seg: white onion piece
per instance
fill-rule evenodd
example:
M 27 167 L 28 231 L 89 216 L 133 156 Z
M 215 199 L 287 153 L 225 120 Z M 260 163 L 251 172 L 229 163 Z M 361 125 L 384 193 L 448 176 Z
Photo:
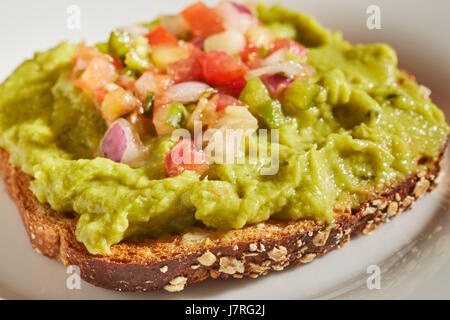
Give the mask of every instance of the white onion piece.
M 223 111 L 221 115 L 215 122 L 211 124 L 208 128 L 216 128 L 214 129 L 226 128 L 236 130 L 243 130 L 246 135 L 250 135 L 255 132 L 258 128 L 258 123 L 257 119 L 253 116 L 247 108 L 243 106 L 227 106 Z
M 273 65 L 278 63 L 283 62 L 286 60 L 286 54 L 287 50 L 285 49 L 279 49 L 264 59 L 262 60 L 262 64 L 265 66 Z
M 204 83 L 200 82 L 192 81 L 187 82 L 183 82 L 172 86 L 165 91 L 165 95 L 170 101 L 184 103 L 188 103 L 198 101 L 203 94 L 208 91 L 213 89 L 210 86 Z
M 160 25 L 172 32 L 175 36 L 179 37 L 184 35 L 188 32 L 190 31 L 189 27 L 183 18 L 179 15 L 165 15 L 160 18 Z
M 252 70 L 246 74 L 246 78 L 249 79 L 259 77 L 263 75 L 269 74 L 273 74 L 282 73 L 288 76 L 288 77 L 292 77 L 300 74 L 304 72 L 304 69 L 302 65 L 296 62 L 292 61 L 284 62 Z
M 104 157 L 116 162 L 127 164 L 132 167 L 138 167 L 142 165 L 146 158 L 148 153 L 147 150 L 142 143 L 137 132 L 127 120 L 120 118 L 111 124 L 100 144 L 100 147 Z
M 129 33 L 131 36 L 131 37 L 135 38 L 139 36 L 143 36 L 147 34 L 149 31 L 149 29 L 145 27 L 137 25 L 133 25 L 129 26 L 126 26 L 120 27 L 116 30 Z
M 105 85 L 104 88 L 109 92 L 118 88 L 120 87 L 117 84 L 113 83 L 109 83 Z
M 206 52 L 211 51 L 221 51 L 225 52 L 230 55 L 236 54 L 242 51 L 246 45 L 246 41 L 245 36 L 241 32 L 234 30 L 227 30 L 227 31 L 217 34 L 211 36 L 205 39 L 203 47 Z
M 262 47 L 263 46 L 267 48 L 269 48 L 274 40 L 275 36 L 274 32 L 270 29 L 266 27 L 257 25 L 250 28 L 249 28 L 245 34 L 248 40 L 254 45 L 258 48 Z
M 230 29 L 236 30 L 240 32 L 245 33 L 249 28 L 258 24 L 257 18 L 252 14 L 250 10 L 244 11 L 242 6 L 232 3 L 228 1 L 222 1 L 217 7 L 217 13 L 223 18 L 223 22 L 225 29 L 229 30 Z
M 144 100 L 148 93 L 151 92 L 155 92 L 157 89 L 155 77 L 152 72 L 144 72 L 136 81 L 134 85 L 136 92 L 138 96 L 142 100 Z
M 234 161 L 236 157 L 240 157 L 245 154 L 245 137 L 252 135 L 258 128 L 258 121 L 249 111 L 246 107 L 240 106 L 228 106 L 214 123 L 208 124 L 208 129 L 204 135 L 204 139 L 209 142 L 205 149 L 205 153 L 208 163 L 215 163 L 219 164 L 228 163 L 235 163 Z
M 207 98 L 200 98 L 198 102 L 196 107 L 190 115 L 187 122 L 187 126 L 189 130 L 194 130 L 195 123 L 198 122 L 202 125 L 209 125 L 217 120 L 218 115 L 215 104 L 211 103 Z

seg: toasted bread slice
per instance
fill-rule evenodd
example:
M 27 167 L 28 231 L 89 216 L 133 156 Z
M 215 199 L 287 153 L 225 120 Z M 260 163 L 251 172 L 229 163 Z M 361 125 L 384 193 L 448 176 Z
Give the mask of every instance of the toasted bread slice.
M 188 284 L 211 278 L 218 279 L 250 277 L 255 278 L 272 270 L 280 271 L 289 266 L 307 263 L 348 242 L 352 234 L 369 233 L 379 225 L 408 209 L 414 201 L 437 185 L 443 166 L 444 147 L 440 155 L 431 169 L 420 172 L 391 187 L 382 194 L 374 196 L 356 211 L 338 216 L 334 225 L 329 228 L 313 220 L 288 221 L 272 220 L 263 223 L 225 232 L 206 231 L 199 233 L 191 233 L 160 239 L 150 239 L 140 242 L 132 242 L 126 241 L 112 246 L 112 255 L 92 255 L 76 240 L 74 232 L 78 216 L 71 213 L 67 214 L 56 212 L 46 204 L 41 204 L 29 189 L 31 177 L 9 163 L 9 154 L 0 148 L 0 173 L 12 198 L 16 202 L 32 245 L 38 252 L 48 257 L 57 259 L 66 265 L 78 265 L 83 279 L 97 286 L 120 291 L 136 291 L 141 292 L 163 288 L 170 292 L 181 291 Z

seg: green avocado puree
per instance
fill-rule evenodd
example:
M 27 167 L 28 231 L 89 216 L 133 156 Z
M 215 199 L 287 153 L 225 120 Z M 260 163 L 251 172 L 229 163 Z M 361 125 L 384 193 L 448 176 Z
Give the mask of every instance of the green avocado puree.
M 396 51 L 384 44 L 360 45 L 352 46 L 341 38 L 341 34 L 325 29 L 311 17 L 286 10 L 280 6 L 270 7 L 259 5 L 259 19 L 282 37 L 293 37 L 310 48 L 306 62 L 316 68 L 317 73 L 307 81 L 297 80 L 289 86 L 282 101 L 272 100 L 258 79 L 250 81 L 241 96 L 264 127 L 280 129 L 280 165 L 277 175 L 261 176 L 263 164 L 212 165 L 204 179 L 189 171 L 172 178 L 165 178 L 164 155 L 175 143 L 168 138 L 152 138 L 147 141 L 151 154 L 146 166 L 137 169 L 102 158 L 92 158 L 106 129 L 100 113 L 88 97 L 73 85 L 69 77 L 76 45 L 65 42 L 24 62 L 0 87 L 0 145 L 10 153 L 10 162 L 34 177 L 30 188 L 39 200 L 62 212 L 75 211 L 79 216 L 75 237 L 93 254 L 109 253 L 111 245 L 126 239 L 141 237 L 162 237 L 170 234 L 192 231 L 207 226 L 221 231 L 264 221 L 272 217 L 292 220 L 311 218 L 330 224 L 336 212 L 348 212 L 347 208 L 355 208 L 371 194 L 433 164 L 450 132 L 442 112 L 423 94 L 419 86 L 398 69 Z

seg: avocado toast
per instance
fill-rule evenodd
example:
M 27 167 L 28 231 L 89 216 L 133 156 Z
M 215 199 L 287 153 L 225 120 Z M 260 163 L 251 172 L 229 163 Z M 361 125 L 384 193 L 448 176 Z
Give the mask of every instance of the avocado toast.
M 80 266 L 83 278 L 100 286 L 127 291 L 145 291 L 163 287 L 169 291 L 179 291 L 187 284 L 206 278 L 256 276 L 297 263 L 304 263 L 348 241 L 351 233 L 366 233 L 406 208 L 432 186 L 438 174 L 448 130 L 441 112 L 430 101 L 426 90 L 415 83 L 408 74 L 397 69 L 395 52 L 386 45 L 352 46 L 308 17 L 280 8 L 258 7 L 258 22 L 252 7 L 246 8 L 230 2 L 223 2 L 213 10 L 197 2 L 179 14 L 190 33 L 178 33 L 181 27 L 166 15 L 153 23 L 114 31 L 107 44 L 98 44 L 96 48 L 65 43 L 26 62 L 1 86 L 1 145 L 8 153 L 2 153 L 4 178 L 21 211 L 33 245 L 45 254 Z M 216 163 L 204 160 L 209 143 L 194 147 L 194 140 L 175 140 L 172 133 L 181 128 L 193 132 L 192 122 L 197 117 L 204 122 L 202 128 L 226 128 L 278 130 L 279 141 L 269 143 L 269 150 L 279 149 L 279 170 L 267 176 L 261 173 L 268 158 L 252 164 Z M 198 11 L 218 24 L 206 30 L 189 18 Z M 173 155 L 187 154 L 189 159 L 199 155 L 200 162 L 175 162 Z M 26 109 L 11 110 L 22 104 Z

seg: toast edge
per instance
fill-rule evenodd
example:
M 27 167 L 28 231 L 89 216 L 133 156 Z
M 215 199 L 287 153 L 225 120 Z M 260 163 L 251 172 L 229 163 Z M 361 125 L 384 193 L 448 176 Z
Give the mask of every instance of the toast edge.
M 158 260 L 138 261 L 119 259 L 110 259 L 106 256 L 89 254 L 75 239 L 73 232 L 75 225 L 74 219 L 61 213 L 56 213 L 46 205 L 40 204 L 28 188 L 31 177 L 9 164 L 9 154 L 0 147 L 0 174 L 3 178 L 8 192 L 18 207 L 31 243 L 35 250 L 46 256 L 57 259 L 65 265 L 77 265 L 80 269 L 82 279 L 97 286 L 118 291 L 129 291 L 144 292 L 163 288 L 170 292 L 178 292 L 183 290 L 187 284 L 195 283 L 209 278 L 220 279 L 249 277 L 254 278 L 265 275 L 270 271 L 280 271 L 289 266 L 308 263 L 330 251 L 343 246 L 355 234 L 368 234 L 384 223 L 408 209 L 419 198 L 436 187 L 443 173 L 445 146 L 433 167 L 408 178 L 398 185 L 387 190 L 384 194 L 362 204 L 357 212 L 337 218 L 335 225 L 328 229 L 322 225 L 312 222 L 266 222 L 262 226 L 272 229 L 283 229 L 283 225 L 288 226 L 288 232 L 275 231 L 250 242 L 245 235 L 261 227 L 257 225 L 234 231 L 240 241 L 222 243 L 220 241 L 206 247 L 202 242 L 189 245 L 189 253 Z M 133 247 L 133 251 L 143 249 L 147 244 L 134 244 L 122 243 L 120 250 L 127 250 L 128 246 Z M 183 242 L 183 235 L 162 239 L 175 246 Z M 34 197 L 33 202 L 26 198 Z

